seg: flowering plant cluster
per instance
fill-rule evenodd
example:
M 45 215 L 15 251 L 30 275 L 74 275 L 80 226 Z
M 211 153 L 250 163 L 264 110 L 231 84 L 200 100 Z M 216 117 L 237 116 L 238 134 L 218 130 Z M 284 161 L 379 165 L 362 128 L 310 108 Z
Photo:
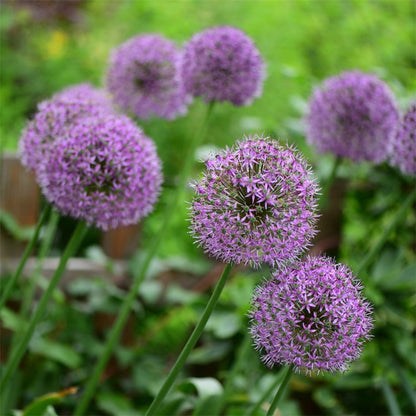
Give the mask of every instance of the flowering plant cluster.
M 358 358 L 364 341 L 370 338 L 369 333 L 372 328 L 371 307 L 361 294 L 362 286 L 347 267 L 341 264 L 335 264 L 333 260 L 326 257 L 308 257 L 304 260 L 272 273 L 273 278 L 256 289 L 250 314 L 252 323 L 251 331 L 256 347 L 265 351 L 263 361 L 270 367 L 279 364 L 293 365 L 296 372 L 304 371 L 309 374 L 324 371 L 346 371 L 348 363 Z
M 356 71 L 350 71 L 327 79 L 321 88 L 317 88 L 310 100 L 307 122 L 307 141 L 317 147 L 320 152 L 331 152 L 338 156 L 349 158 L 356 162 L 366 160 L 379 163 L 387 159 L 391 151 L 399 118 L 393 94 L 387 85 L 375 76 Z
M 107 87 L 117 105 L 122 109 L 142 119 L 146 119 L 153 116 L 169 119 L 173 119 L 186 113 L 187 107 L 191 100 L 191 96 L 185 91 L 180 71 L 182 52 L 175 46 L 174 42 L 155 34 L 149 34 L 135 36 L 116 48 L 112 54 L 106 81 Z
M 22 164 L 37 173 L 40 167 L 48 156 L 51 147 L 57 139 L 66 133 L 76 121 L 84 117 L 104 116 L 112 111 L 110 102 L 105 93 L 96 89 L 89 84 L 81 84 L 67 88 L 56 94 L 50 99 L 41 102 L 38 106 L 38 110 L 33 119 L 28 123 L 23 132 L 19 144 L 19 150 L 21 157 Z
M 317 185 L 309 167 L 298 152 L 289 146 L 282 146 L 278 142 L 267 137 L 254 136 L 245 139 L 208 161 L 206 173 L 194 186 L 196 195 L 192 204 L 191 219 L 192 233 L 200 245 L 210 254 L 222 261 L 247 264 L 258 268 L 264 262 L 274 266 L 294 259 L 305 250 L 315 233 Z
M 139 35 L 130 39 L 115 49 L 112 54 L 108 71 L 106 83 L 115 104 L 122 109 L 142 119 L 146 119 L 153 116 L 170 119 L 186 114 L 188 104 L 192 101 L 192 97 L 202 96 L 207 102 L 217 102 L 228 101 L 235 105 L 247 105 L 261 94 L 265 70 L 261 55 L 250 38 L 240 30 L 226 26 L 219 26 L 196 34 L 181 50 L 171 41 L 157 34 Z
M 262 360 L 271 367 L 275 364 L 292 364 L 297 371 L 311 372 L 345 370 L 349 362 L 357 358 L 364 340 L 369 338 L 369 332 L 372 326 L 370 305 L 363 300 L 358 283 L 346 266 L 336 265 L 329 258 L 314 258 L 298 259 L 315 235 L 317 185 L 308 166 L 298 152 L 267 137 L 254 136 L 245 139 L 207 161 L 205 174 L 195 185 L 195 195 L 191 208 L 191 232 L 206 252 L 223 261 L 259 267 L 264 262 L 276 268 L 272 272 L 272 278 L 255 291 L 251 313 L 251 333 L 257 348 L 266 350 Z
M 54 144 L 50 151 L 51 157 L 42 166 L 39 176 L 39 182 L 46 198 L 64 214 L 83 219 L 89 224 L 94 224 L 98 227 L 106 230 L 136 223 L 150 212 L 158 196 L 162 180 L 160 161 L 157 156 L 154 143 L 126 116 L 108 115 L 104 118 L 84 118 L 72 125 L 71 129 Z

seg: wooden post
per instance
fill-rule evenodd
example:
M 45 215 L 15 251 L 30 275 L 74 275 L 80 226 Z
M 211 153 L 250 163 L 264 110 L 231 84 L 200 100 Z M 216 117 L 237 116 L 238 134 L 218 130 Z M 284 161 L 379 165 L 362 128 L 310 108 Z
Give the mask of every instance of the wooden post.
M 13 216 L 19 226 L 35 226 L 37 222 L 39 214 L 40 193 L 35 178 L 34 173 L 29 173 L 22 165 L 17 155 L 13 154 L 3 154 L 1 159 L 0 174 L 0 209 Z M 9 258 L 16 258 L 20 257 L 24 250 L 26 242 L 16 241 L 2 226 L 0 229 L 0 257 L 2 261 Z

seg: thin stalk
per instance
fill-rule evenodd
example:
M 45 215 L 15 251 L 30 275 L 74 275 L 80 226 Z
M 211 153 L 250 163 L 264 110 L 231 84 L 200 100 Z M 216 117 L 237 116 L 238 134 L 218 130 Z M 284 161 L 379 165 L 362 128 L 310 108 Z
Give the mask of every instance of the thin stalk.
M 416 196 L 416 190 L 413 190 L 408 196 L 403 203 L 400 208 L 396 213 L 389 224 L 385 227 L 379 239 L 376 243 L 370 250 L 362 261 L 359 265 L 356 272 L 357 274 L 365 269 L 369 266 L 384 244 L 389 236 L 391 232 L 395 227 L 398 222 L 402 219 L 407 210 L 413 202 Z
M 0 302 L 0 310 L 3 308 L 7 301 L 11 291 L 14 286 L 19 278 L 22 272 L 26 262 L 36 243 L 42 226 L 49 215 L 51 208 L 49 203 L 45 208 L 38 222 L 33 235 L 25 250 L 17 268 L 13 275 L 8 281 L 2 295 Z
M 223 409 L 226 403 L 226 401 L 233 387 L 233 383 L 237 375 L 246 362 L 246 357 L 248 353 L 251 349 L 251 337 L 248 331 L 246 330 L 244 338 L 240 347 L 234 364 L 229 374 L 227 375 L 226 380 L 221 398 L 214 413 L 219 415 Z
M 137 294 L 151 262 L 158 249 L 160 242 L 165 234 L 174 213 L 179 200 L 184 191 L 186 182 L 191 173 L 195 151 L 205 135 L 208 120 L 213 108 L 213 102 L 208 107 L 198 134 L 190 141 L 188 151 L 178 184 L 177 191 L 172 195 L 170 200 L 165 209 L 162 223 L 158 232 L 152 240 L 151 245 L 138 272 L 133 278 L 133 283 L 127 296 L 124 301 L 104 347 L 103 351 L 89 378 L 83 395 L 75 408 L 74 416 L 79 416 L 85 413 L 98 385 L 100 377 L 120 337 L 121 332 L 126 322 Z
M 281 383 L 285 374 L 283 369 L 282 368 L 276 376 L 276 379 L 274 383 L 272 383 L 270 387 L 265 391 L 263 395 L 253 407 L 248 409 L 245 413 L 244 415 L 247 416 L 253 416 L 257 413 L 261 406 L 269 397 L 272 393 Z
M 291 365 L 286 368 L 286 371 L 283 380 L 279 387 L 273 400 L 267 412 L 267 416 L 272 416 L 279 402 L 279 401 L 283 394 L 290 379 L 292 374 L 292 370 L 293 366 Z
M 39 302 L 38 306 L 31 319 L 23 335 L 22 336 L 19 344 L 10 357 L 4 370 L 0 383 L 0 393 L 4 389 L 13 373 L 19 364 L 27 348 L 36 327 L 41 318 L 58 283 L 64 271 L 69 258 L 74 254 L 86 233 L 87 228 L 83 222 L 79 222 L 60 260 L 60 262 L 46 290 L 43 294 Z
M 224 269 L 222 274 L 216 285 L 214 290 L 198 323 L 187 342 L 173 367 L 172 368 L 168 376 L 148 410 L 146 416 L 154 415 L 161 404 L 163 400 L 170 390 L 185 362 L 201 335 L 212 312 L 223 289 L 232 268 L 232 264 L 227 264 Z
M 48 223 L 46 230 L 45 235 L 42 241 L 37 258 L 37 262 L 36 267 L 34 271 L 33 276 L 29 281 L 27 290 L 25 294 L 20 312 L 20 318 L 26 319 L 28 312 L 33 300 L 35 290 L 36 290 L 42 270 L 44 260 L 50 250 L 60 216 L 58 212 L 52 210 Z
M 382 391 L 388 407 L 389 409 L 389 413 L 393 416 L 401 416 L 401 412 L 396 398 L 388 382 L 384 379 L 382 382 L 381 387 Z
M 41 273 L 44 259 L 49 252 L 60 216 L 56 211 L 52 210 L 49 218 L 44 237 L 42 240 L 39 250 L 36 267 L 33 274 L 27 283 L 28 285 L 27 289 L 24 294 L 22 305 L 19 314 L 22 322 L 26 322 L 30 308 L 33 303 L 34 296 Z M 11 344 L 10 351 L 14 351 L 19 343 L 21 338 L 23 335 L 23 327 L 20 331 L 14 333 Z M 8 387 L 0 398 L 0 401 L 5 401 L 5 397 L 9 397 L 11 392 L 10 390 L 14 388 L 14 383 L 10 382 Z

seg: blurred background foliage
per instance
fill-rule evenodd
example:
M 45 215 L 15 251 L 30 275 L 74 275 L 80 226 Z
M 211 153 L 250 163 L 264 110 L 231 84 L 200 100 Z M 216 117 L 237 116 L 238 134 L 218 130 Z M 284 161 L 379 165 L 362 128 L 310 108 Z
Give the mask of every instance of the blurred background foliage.
M 226 24 L 238 27 L 253 38 L 266 62 L 267 72 L 263 95 L 250 106 L 239 108 L 226 103 L 215 105 L 203 146 L 196 156 L 197 161 L 217 147 L 229 146 L 245 134 L 264 133 L 295 144 L 309 159 L 320 181 L 325 181 L 333 162 L 333 156 L 318 154 L 305 143 L 303 118 L 311 91 L 325 78 L 353 68 L 375 73 L 394 90 L 400 110 L 404 110 L 416 93 L 416 6 L 412 0 L 239 0 L 155 0 L 42 1 L 8 0 L 1 3 L 0 26 L 1 41 L 0 134 L 3 151 L 16 151 L 21 129 L 36 110 L 36 104 L 64 87 L 81 82 L 103 85 L 108 59 L 112 49 L 130 37 L 143 32 L 159 32 L 183 45 L 194 33 L 211 26 Z M 348 374 L 308 378 L 296 375 L 292 380 L 289 393 L 279 409 L 283 415 L 313 414 L 352 415 L 414 414 L 416 377 L 415 344 L 416 268 L 415 213 L 408 209 L 397 227 L 389 235 L 380 254 L 361 274 L 366 294 L 374 305 L 377 325 L 373 341 L 366 346 L 362 359 L 354 364 Z M 207 301 L 206 291 L 216 278 L 215 265 L 196 248 L 187 231 L 187 205 L 185 201 L 178 209 L 139 297 L 121 344 L 105 372 L 102 386 L 95 400 L 92 414 L 139 415 L 150 402 Z M 43 394 L 83 384 L 102 346 L 106 331 L 128 288 L 100 278 L 87 280 L 80 277 L 55 295 L 55 302 L 31 346 L 31 350 L 14 382 L 19 388 L 10 390 L 7 400 L 14 408 L 23 408 Z M 244 347 L 247 330 L 247 313 L 252 291 L 266 271 L 238 270 L 227 287 L 200 343 L 192 355 L 181 383 L 166 402 L 163 414 L 208 414 L 213 398 L 220 394 L 231 371 L 236 375 L 227 400 L 227 415 L 243 415 L 249 404 L 254 405 L 273 383 L 278 370 L 266 370 L 253 349 Z M 346 161 L 341 167 L 337 184 L 343 191 L 338 201 L 340 237 L 333 255 L 356 270 L 415 184 L 387 165 L 355 164 Z M 156 143 L 164 166 L 165 190 L 155 211 L 143 224 L 140 251 L 129 261 L 132 271 L 160 223 L 164 202 L 174 189 L 176 176 L 181 169 L 184 149 L 198 127 L 205 106 L 200 100 L 194 100 L 187 117 L 171 122 L 155 119 L 137 122 Z M 62 414 L 70 414 L 77 397 L 69 394 L 45 404 L 45 414 Z M 3 327 L 11 332 L 19 327 L 18 317 L 11 308 L 2 313 Z M 111 270 L 111 261 L 97 247 L 91 251 L 85 245 L 79 254 L 105 263 Z M 59 233 L 63 241 L 73 222 L 67 219 L 61 222 Z M 98 242 L 98 233 L 92 230 L 88 245 Z M 63 243 L 56 237 L 54 253 L 58 253 Z M 23 284 L 15 292 L 15 303 L 19 302 Z M 21 398 L 13 394 L 20 388 L 24 393 Z M 197 162 L 195 176 L 204 164 Z M 197 283 L 208 278 L 208 283 L 198 287 Z M 189 189 L 186 200 L 192 197 Z

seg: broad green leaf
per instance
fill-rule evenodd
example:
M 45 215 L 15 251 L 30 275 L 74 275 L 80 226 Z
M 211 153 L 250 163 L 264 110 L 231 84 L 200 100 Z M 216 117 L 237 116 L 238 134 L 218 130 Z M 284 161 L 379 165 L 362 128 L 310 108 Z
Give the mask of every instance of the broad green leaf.
M 43 338 L 36 338 L 31 344 L 30 348 L 32 352 L 61 363 L 62 364 L 70 368 L 75 368 L 79 367 L 82 361 L 81 356 L 71 347 L 61 343 L 56 342 Z
M 97 406 L 102 410 L 112 415 L 117 416 L 137 416 L 138 412 L 132 405 L 127 397 L 117 393 L 102 393 L 97 396 Z
M 221 384 L 217 379 L 210 377 L 203 378 L 189 378 L 183 382 L 178 386 L 178 390 L 190 394 L 196 394 L 202 399 L 212 396 L 217 395 L 221 395 L 223 391 L 223 388 Z

